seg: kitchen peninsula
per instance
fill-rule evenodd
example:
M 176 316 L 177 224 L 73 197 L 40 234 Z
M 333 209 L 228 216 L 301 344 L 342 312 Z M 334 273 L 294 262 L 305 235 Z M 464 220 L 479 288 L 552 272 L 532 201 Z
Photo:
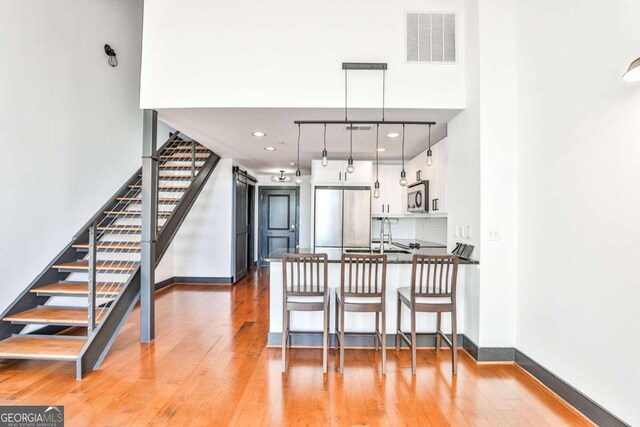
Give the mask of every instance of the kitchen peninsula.
M 386 329 L 389 343 L 395 342 L 397 305 L 396 296 L 398 287 L 408 287 L 411 283 L 412 260 L 414 254 L 429 255 L 447 255 L 447 248 L 443 245 L 423 243 L 419 249 L 405 249 L 405 245 L 392 243 L 384 246 L 387 257 L 386 306 L 387 310 Z M 310 253 L 314 251 L 310 248 L 290 248 L 276 250 L 263 259 L 270 263 L 270 312 L 269 345 L 279 345 L 281 341 L 282 325 L 282 299 L 283 293 L 282 270 L 282 255 L 287 252 L 292 253 Z M 458 274 L 457 294 L 459 335 L 464 333 L 464 318 L 466 313 L 474 308 L 465 306 L 465 294 L 478 291 L 469 287 L 466 283 L 478 283 L 471 278 L 478 274 L 478 261 L 461 259 Z M 340 285 L 340 270 L 341 250 L 328 252 L 328 285 L 330 289 L 331 306 L 330 329 L 332 335 L 335 331 L 335 299 L 334 292 Z M 294 312 L 291 316 L 291 331 L 318 332 L 322 324 L 322 312 Z M 347 332 L 372 332 L 371 313 L 346 313 Z M 418 332 L 434 332 L 436 327 L 436 315 L 420 312 L 417 318 Z M 292 345 L 321 345 L 321 335 L 292 335 Z M 373 347 L 373 336 L 349 336 L 346 345 L 367 346 Z M 409 327 L 409 312 L 405 309 L 402 320 L 403 329 Z M 443 331 L 449 332 L 449 314 L 443 316 Z M 427 347 L 432 343 L 426 337 L 419 344 Z M 379 252 L 379 247 L 374 243 L 374 252 Z

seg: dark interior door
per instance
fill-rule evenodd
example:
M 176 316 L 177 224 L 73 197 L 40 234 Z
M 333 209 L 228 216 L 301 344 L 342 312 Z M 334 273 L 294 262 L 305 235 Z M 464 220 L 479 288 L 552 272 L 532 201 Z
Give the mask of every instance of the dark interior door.
M 235 263 L 234 282 L 246 275 L 249 267 L 248 251 L 251 225 L 249 211 L 249 193 L 248 189 L 249 185 L 246 176 L 236 173 L 235 176 Z
M 298 244 L 298 187 L 260 187 L 259 198 L 259 260 L 261 260 L 270 253 L 278 249 L 295 248 Z

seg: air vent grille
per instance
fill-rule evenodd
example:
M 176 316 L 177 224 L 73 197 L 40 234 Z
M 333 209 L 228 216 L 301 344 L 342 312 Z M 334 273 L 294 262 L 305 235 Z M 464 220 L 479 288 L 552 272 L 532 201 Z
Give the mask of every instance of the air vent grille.
M 406 14 L 406 58 L 408 62 L 433 63 L 456 63 L 456 19 L 455 14 L 431 13 L 424 13 L 412 12 Z

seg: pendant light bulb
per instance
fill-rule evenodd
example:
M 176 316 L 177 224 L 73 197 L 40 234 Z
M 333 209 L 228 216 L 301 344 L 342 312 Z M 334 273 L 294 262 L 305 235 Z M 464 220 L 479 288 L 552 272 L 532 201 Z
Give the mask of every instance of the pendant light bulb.
M 426 160 L 427 166 L 432 166 L 433 160 L 432 154 L 432 150 L 430 148 L 427 152 L 427 162 Z
M 353 164 L 353 160 L 351 157 L 348 161 L 348 165 L 346 169 L 348 173 L 353 174 L 355 170 L 355 168 Z
M 322 153 L 322 166 L 325 167 L 328 165 L 328 154 L 326 148 L 326 123 L 324 126 L 324 135 L 323 139 L 324 141 L 324 145 Z
M 403 170 L 401 173 L 401 179 L 399 180 L 399 184 L 404 187 L 407 186 L 408 182 L 406 178 L 406 172 Z
M 373 197 L 377 199 L 380 197 L 380 191 L 379 189 L 380 185 L 379 181 L 376 180 L 374 187 L 374 190 Z
M 300 184 L 302 183 L 301 171 L 298 169 L 295 174 L 294 182 L 299 185 Z

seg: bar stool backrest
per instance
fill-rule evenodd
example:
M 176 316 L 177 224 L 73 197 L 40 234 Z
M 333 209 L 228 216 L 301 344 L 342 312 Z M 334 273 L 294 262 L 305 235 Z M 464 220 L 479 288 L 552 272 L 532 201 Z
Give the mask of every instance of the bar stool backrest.
M 283 290 L 285 298 L 288 296 L 324 296 L 328 294 L 327 277 L 327 254 L 295 254 L 285 253 L 283 256 Z
M 379 297 L 384 295 L 386 287 L 387 256 L 383 254 L 343 254 L 341 264 L 341 294 L 345 296 L 368 297 Z
M 414 255 L 413 259 L 412 276 L 412 298 L 419 297 L 449 297 L 455 299 L 459 259 L 457 255 L 432 256 L 424 255 Z

